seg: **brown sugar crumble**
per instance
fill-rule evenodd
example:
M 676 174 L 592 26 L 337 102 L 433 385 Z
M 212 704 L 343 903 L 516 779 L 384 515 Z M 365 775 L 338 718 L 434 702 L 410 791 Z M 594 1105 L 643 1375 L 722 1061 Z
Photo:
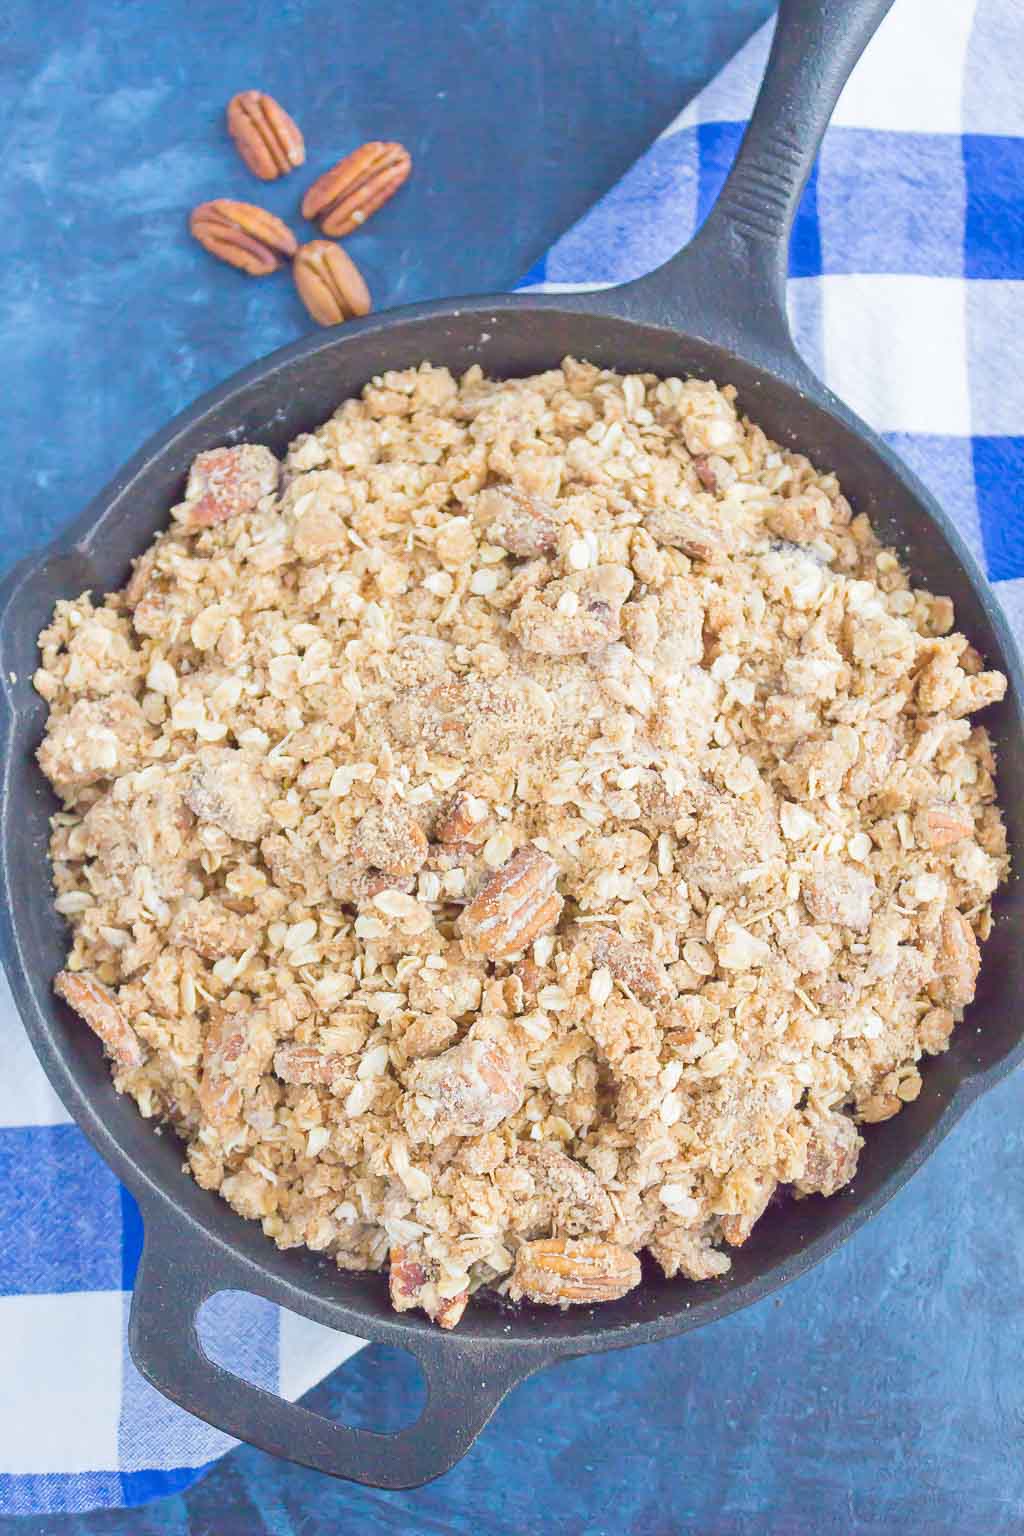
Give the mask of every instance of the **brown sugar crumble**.
M 36 686 L 51 708 L 38 761 L 63 803 L 51 831 L 56 906 L 72 926 L 71 951 L 56 988 L 105 1044 L 116 1087 L 181 1136 L 190 1172 L 283 1247 L 306 1244 L 346 1269 L 390 1268 L 391 1300 L 452 1328 L 479 1287 L 561 1305 L 615 1298 L 640 1282 L 639 1252 L 693 1281 L 722 1274 L 778 1190 L 827 1197 L 854 1178 L 863 1129 L 918 1097 L 922 1055 L 943 1051 L 974 990 L 994 892 L 1009 870 L 989 740 L 972 717 L 1007 686 L 954 628 L 950 599 L 916 589 L 835 480 L 737 414 L 734 391 L 701 380 L 618 375 L 569 359 L 538 377 L 500 382 L 429 366 L 381 376 L 278 462 L 254 444 L 201 454 L 181 503 L 119 594 L 61 602 L 43 635 Z

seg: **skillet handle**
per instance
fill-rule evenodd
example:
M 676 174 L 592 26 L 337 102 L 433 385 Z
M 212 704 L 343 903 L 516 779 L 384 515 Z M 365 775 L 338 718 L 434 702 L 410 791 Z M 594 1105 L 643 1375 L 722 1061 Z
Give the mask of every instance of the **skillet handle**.
M 389 1327 L 376 1331 L 413 1352 L 426 1378 L 428 1397 L 422 1416 L 412 1425 L 392 1434 L 346 1427 L 250 1383 L 218 1365 L 202 1350 L 195 1321 L 203 1302 L 223 1289 L 240 1288 L 281 1301 L 261 1280 L 258 1268 L 237 1264 L 230 1255 L 197 1242 L 191 1233 L 150 1208 L 146 1213 L 144 1246 L 133 1291 L 129 1324 L 129 1347 L 137 1369 L 156 1389 L 190 1413 L 257 1448 L 333 1476 L 384 1489 L 417 1488 L 448 1470 L 465 1455 L 508 1391 L 546 1361 L 541 1358 L 527 1360 L 474 1339 L 459 1339 L 427 1325 L 412 1338 Z M 326 1319 L 298 1293 L 288 1298 L 295 1310 L 322 1322 Z
M 766 72 L 739 152 L 717 202 L 690 244 L 654 272 L 618 288 L 586 295 L 588 305 L 701 336 L 763 363 L 787 377 L 797 359 L 786 313 L 786 282 L 790 236 L 797 206 L 829 119 L 848 76 L 891 5 L 893 0 L 781 0 Z

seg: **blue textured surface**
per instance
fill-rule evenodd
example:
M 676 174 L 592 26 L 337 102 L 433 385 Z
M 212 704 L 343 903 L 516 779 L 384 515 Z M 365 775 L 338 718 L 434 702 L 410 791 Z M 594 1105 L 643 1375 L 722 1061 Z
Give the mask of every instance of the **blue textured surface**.
M 309 139 L 311 172 L 367 136 L 403 137 L 420 164 L 411 186 L 351 244 L 381 305 L 448 292 L 506 287 L 627 163 L 769 7 L 763 0 L 693 0 L 667 8 L 648 0 L 414 4 L 211 5 L 95 3 L 37 8 L 19 0 L 0 20 L 0 180 L 7 217 L 0 231 L 0 319 L 5 375 L 0 523 L 7 559 L 35 545 L 68 519 L 154 427 L 225 374 L 307 329 L 286 277 L 253 284 L 205 259 L 182 232 L 189 205 L 211 195 L 249 196 L 291 215 L 300 178 L 266 189 L 248 180 L 223 136 L 219 110 L 232 89 L 260 83 L 298 112 Z M 241 1449 L 194 1489 L 141 1511 L 0 1523 L 13 1532 L 310 1536 L 340 1531 L 499 1536 L 547 1530 L 590 1536 L 860 1532 L 1003 1536 L 1024 1530 L 1021 1222 L 1024 1083 L 1011 1080 L 973 1113 L 887 1212 L 827 1263 L 774 1300 L 691 1338 L 557 1367 L 516 1391 L 462 1465 L 425 1491 L 391 1495 L 350 1488 Z M 416 1384 L 402 1357 L 368 1350 L 309 1398 L 311 1405 L 350 1420 L 393 1427 Z M 516 102 L 514 122 L 494 104 Z

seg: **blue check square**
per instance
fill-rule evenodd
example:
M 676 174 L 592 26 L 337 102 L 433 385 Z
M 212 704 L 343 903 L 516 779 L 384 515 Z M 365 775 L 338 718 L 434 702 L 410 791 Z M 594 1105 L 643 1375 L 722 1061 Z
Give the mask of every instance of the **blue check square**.
M 1024 483 L 1024 436 L 1000 436 L 973 438 L 973 454 L 977 491 L 977 502 L 989 579 L 996 581 L 1024 577 L 1024 507 L 1021 502 Z

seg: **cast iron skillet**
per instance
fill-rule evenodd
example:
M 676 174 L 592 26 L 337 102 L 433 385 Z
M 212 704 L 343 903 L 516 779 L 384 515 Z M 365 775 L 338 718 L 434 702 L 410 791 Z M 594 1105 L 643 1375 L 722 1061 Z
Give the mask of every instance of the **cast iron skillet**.
M 1011 700 L 986 715 L 999 749 L 1003 802 L 1015 846 L 1024 844 L 1024 743 L 1020 661 L 999 608 L 948 518 L 888 449 L 823 388 L 795 353 L 785 316 L 784 283 L 791 217 L 839 89 L 891 0 L 783 0 L 771 59 L 751 126 L 718 206 L 688 249 L 639 283 L 585 296 L 502 296 L 423 305 L 310 337 L 251 367 L 191 408 L 141 451 L 58 543 L 8 578 L 0 607 L 0 671 L 3 681 L 0 919 L 10 984 L 40 1059 L 67 1107 L 143 1208 L 145 1243 L 132 1303 L 129 1345 L 138 1368 L 166 1396 L 235 1436 L 310 1467 L 384 1488 L 416 1487 L 461 1458 L 510 1387 L 553 1360 L 665 1338 L 713 1321 L 759 1299 L 817 1263 L 883 1206 L 975 1100 L 1024 1055 L 1017 1003 L 1024 992 L 1024 897 L 1016 885 L 1003 894 L 976 1001 L 947 1054 L 928 1065 L 923 1095 L 893 1120 L 871 1130 L 856 1181 L 835 1198 L 784 1202 L 760 1223 L 725 1278 L 696 1285 L 646 1272 L 644 1284 L 621 1301 L 591 1310 L 505 1309 L 482 1298 L 452 1335 L 443 1335 L 417 1315 L 391 1313 L 382 1275 L 344 1275 L 308 1251 L 279 1252 L 260 1230 L 181 1172 L 181 1148 L 142 1120 L 132 1102 L 115 1095 L 96 1040 L 51 994 L 51 978 L 63 962 L 66 934 L 50 903 L 46 821 L 55 805 L 32 759 L 46 711 L 28 684 L 36 664 L 35 639 L 58 597 L 115 589 L 180 495 L 188 465 L 197 452 L 228 441 L 254 440 L 281 452 L 296 434 L 316 426 L 373 374 L 430 359 L 459 371 L 476 362 L 496 376 L 524 375 L 556 364 L 567 353 L 628 372 L 690 373 L 737 385 L 742 405 L 769 433 L 837 472 L 854 505 L 907 554 L 916 581 L 954 598 L 959 624 L 992 663 L 1011 675 Z M 339 1330 L 413 1350 L 428 1380 L 428 1404 L 418 1423 L 393 1436 L 342 1427 L 238 1379 L 212 1362 L 199 1346 L 193 1320 L 204 1299 L 227 1287 L 248 1290 Z

